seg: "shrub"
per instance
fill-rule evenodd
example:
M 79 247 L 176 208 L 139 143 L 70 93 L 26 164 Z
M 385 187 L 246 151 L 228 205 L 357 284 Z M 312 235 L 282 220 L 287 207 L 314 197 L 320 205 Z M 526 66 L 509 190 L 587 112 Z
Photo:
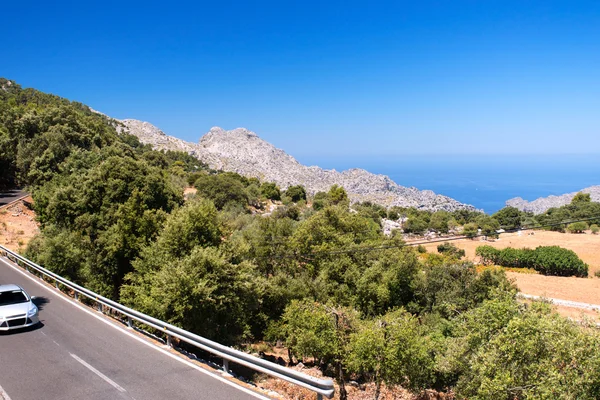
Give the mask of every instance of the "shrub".
M 588 230 L 588 226 L 586 222 L 580 221 L 582 222 L 577 222 L 569 224 L 567 228 L 567 230 L 571 233 L 583 233 L 587 228 Z
M 494 264 L 510 268 L 531 268 L 545 275 L 564 276 L 575 276 L 584 277 L 588 275 L 588 265 L 583 262 L 572 250 L 565 249 L 558 246 L 540 246 L 534 250 L 528 249 L 521 249 L 507 248 L 500 250 L 494 248 L 490 246 L 481 246 L 476 249 L 476 255 L 480 257 L 483 265 Z
M 477 247 L 476 252 L 476 256 L 480 257 L 482 264 L 487 265 L 496 264 L 499 259 L 499 250 L 494 247 L 487 245 Z
M 403 228 L 404 232 L 407 233 L 422 234 L 427 230 L 428 224 L 423 218 L 419 217 L 411 217 L 404 223 Z
M 196 180 L 195 185 L 200 195 L 213 201 L 218 210 L 223 209 L 226 205 L 231 204 L 246 206 L 248 203 L 248 198 L 243 183 L 233 175 L 223 174 L 216 175 L 205 175 L 201 176 Z
M 437 248 L 438 252 L 449 256 L 458 258 L 459 259 L 465 256 L 465 251 L 464 249 L 460 249 L 455 245 L 451 243 L 447 242 L 444 243 L 437 246 Z
M 400 214 L 395 210 L 390 209 L 389 211 L 388 209 L 387 217 L 388 219 L 396 221 L 397 220 L 400 218 Z
M 598 234 L 599 230 L 600 232 L 600 227 L 598 225 L 594 224 L 590 226 L 590 231 L 591 229 L 592 234 Z
M 558 246 L 542 246 L 535 249 L 535 261 L 534 268 L 543 274 L 547 275 L 564 276 L 571 276 L 586 277 L 588 274 L 588 265 L 583 262 L 572 250 L 562 248 Z
M 298 186 L 291 186 L 286 190 L 285 195 L 290 198 L 293 202 L 297 202 L 301 200 L 306 200 L 306 191 L 304 187 L 300 185 L 296 185 Z
M 417 252 L 421 254 L 427 253 L 427 249 L 422 245 L 418 245 L 417 248 Z
M 279 200 L 281 199 L 281 195 L 280 190 L 276 185 L 275 183 L 270 182 L 266 182 L 261 185 L 260 189 L 262 196 L 263 196 L 268 199 L 275 200 Z
M 478 228 L 477 224 L 473 223 L 469 223 L 463 226 L 463 234 L 468 238 L 473 238 L 477 236 L 478 232 Z

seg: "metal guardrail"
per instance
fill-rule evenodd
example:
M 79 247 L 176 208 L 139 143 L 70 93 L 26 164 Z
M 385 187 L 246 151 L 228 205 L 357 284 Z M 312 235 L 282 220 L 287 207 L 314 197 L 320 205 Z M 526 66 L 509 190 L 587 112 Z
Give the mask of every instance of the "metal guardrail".
M 0 206 L 0 209 L 7 208 L 16 203 L 30 196 L 27 194 L 11 201 L 10 202 Z
M 335 389 L 332 379 L 319 379 L 266 360 L 262 359 L 207 339 L 152 317 L 120 304 L 72 282 L 52 272 L 0 245 L 0 255 L 4 256 L 30 272 L 32 269 L 55 281 L 57 289 L 59 283 L 74 291 L 75 300 L 79 299 L 78 295 L 82 295 L 97 303 L 99 311 L 102 311 L 103 307 L 107 307 L 127 317 L 129 327 L 132 327 L 132 321 L 134 320 L 158 330 L 167 336 L 167 343 L 170 347 L 172 336 L 176 338 L 217 356 L 223 359 L 223 369 L 229 373 L 229 361 L 289 382 L 317 393 L 317 399 L 322 399 L 322 395 L 328 398 L 333 397 Z

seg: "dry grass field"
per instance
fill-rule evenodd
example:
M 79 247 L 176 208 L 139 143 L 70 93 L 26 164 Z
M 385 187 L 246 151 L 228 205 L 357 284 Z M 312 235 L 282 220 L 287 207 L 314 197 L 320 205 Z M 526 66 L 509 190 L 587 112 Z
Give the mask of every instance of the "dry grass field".
M 600 304 L 600 279 L 594 277 L 594 273 L 600 270 L 600 235 L 593 235 L 589 232 L 582 234 L 576 234 L 542 231 L 523 231 L 521 235 L 514 233 L 500 235 L 499 239 L 492 241 L 471 240 L 465 239 L 453 241 L 456 246 L 465 250 L 467 259 L 476 262 L 475 251 L 478 246 L 489 245 L 498 248 L 512 247 L 516 248 L 545 246 L 556 245 L 573 250 L 585 262 L 590 266 L 588 278 L 562 277 L 554 277 L 535 274 L 525 274 L 510 272 L 506 273 L 514 281 L 521 291 L 528 294 L 595 304 Z M 580 311 L 560 307 L 558 311 L 569 316 L 579 315 Z M 429 252 L 437 252 L 438 243 L 425 245 Z M 596 316 L 594 312 L 586 312 L 587 315 Z

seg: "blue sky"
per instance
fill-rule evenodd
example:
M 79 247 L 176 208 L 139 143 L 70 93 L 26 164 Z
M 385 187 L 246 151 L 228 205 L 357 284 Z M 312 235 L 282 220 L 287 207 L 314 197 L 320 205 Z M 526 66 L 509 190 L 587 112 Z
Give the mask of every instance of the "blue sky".
M 0 52 L 0 75 L 29 86 L 82 102 L 117 118 L 134 118 L 149 121 L 174 136 L 195 142 L 214 125 L 229 129 L 242 126 L 297 157 L 366 157 L 410 154 L 597 153 L 600 146 L 600 2 L 596 1 L 306 1 L 116 2 L 12 2 L 2 5 L 3 42 Z

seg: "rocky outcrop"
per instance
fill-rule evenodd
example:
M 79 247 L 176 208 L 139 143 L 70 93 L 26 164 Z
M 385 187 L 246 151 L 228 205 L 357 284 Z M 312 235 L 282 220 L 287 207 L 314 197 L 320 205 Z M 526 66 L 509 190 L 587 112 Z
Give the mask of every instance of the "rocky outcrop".
M 309 193 L 313 194 L 319 191 L 327 191 L 334 183 L 344 187 L 352 201 L 369 201 L 386 206 L 414 207 L 432 210 L 439 210 L 476 209 L 472 206 L 464 204 L 446 196 L 436 194 L 429 190 L 419 190 L 413 187 L 409 188 L 398 185 L 387 176 L 373 174 L 361 169 L 351 169 L 341 172 L 333 170 L 326 170 L 316 166 L 304 166 L 286 152 L 259 138 L 257 134 L 244 128 L 239 128 L 228 131 L 218 127 L 213 127 L 196 144 L 184 141 L 167 135 L 162 131 L 149 123 L 130 119 L 120 121 L 124 129 L 138 137 L 142 143 L 149 144 L 155 149 L 184 151 L 193 155 L 214 169 L 237 172 L 242 175 L 256 177 L 262 180 L 275 182 L 283 189 L 293 185 L 303 185 Z
M 537 214 L 543 213 L 549 209 L 555 207 L 560 207 L 571 203 L 572 199 L 579 192 L 574 192 L 557 196 L 553 195 L 543 198 L 539 198 L 533 201 L 528 201 L 518 197 L 506 201 L 506 206 L 516 207 L 520 210 Z M 600 202 L 600 186 L 593 186 L 581 190 L 580 192 L 590 194 L 591 200 L 595 202 Z

